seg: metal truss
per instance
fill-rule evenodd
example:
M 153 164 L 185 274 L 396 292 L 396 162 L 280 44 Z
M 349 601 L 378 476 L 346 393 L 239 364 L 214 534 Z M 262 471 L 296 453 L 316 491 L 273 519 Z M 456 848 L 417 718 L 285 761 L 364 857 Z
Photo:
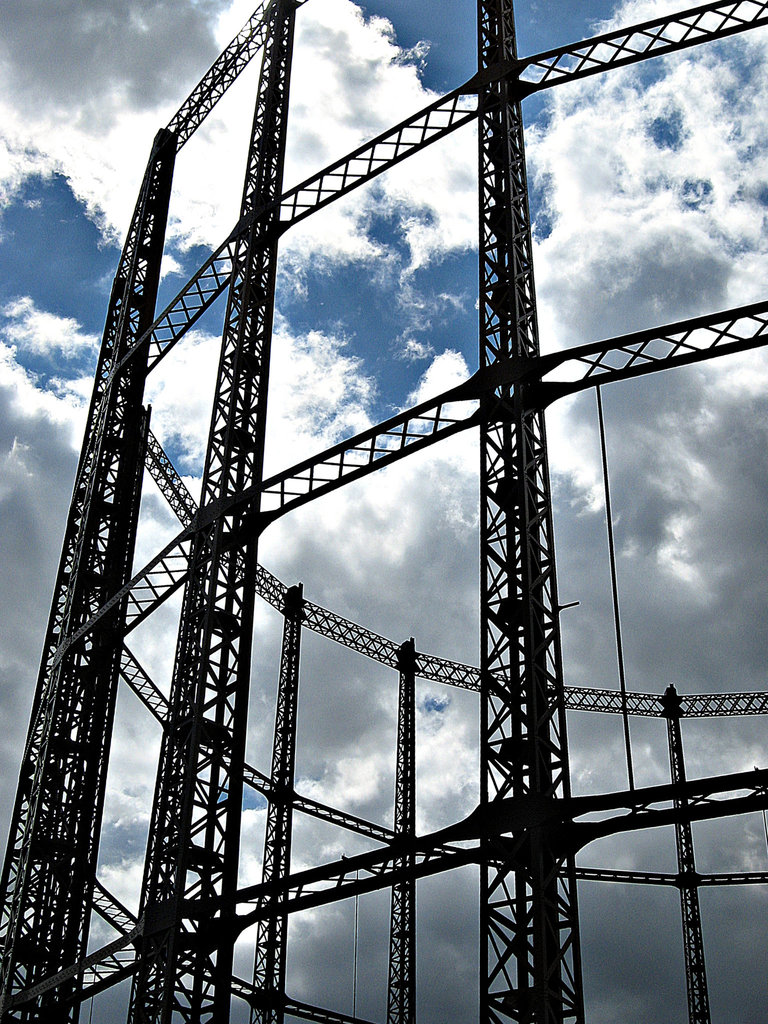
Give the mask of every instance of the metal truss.
M 304 604 L 301 585 L 287 590 L 284 610 L 284 625 L 273 744 L 271 780 L 263 862 L 262 884 L 275 891 L 289 873 L 292 832 L 292 820 L 297 713 L 298 702 L 301 625 Z M 282 1024 L 284 1016 L 283 999 L 285 980 L 288 923 L 286 914 L 277 911 L 258 924 L 255 953 L 254 984 L 259 994 L 258 1002 L 253 1004 L 251 1020 L 257 1024 Z
M 506 80 L 520 97 L 556 85 L 674 52 L 704 42 L 739 33 L 766 23 L 768 4 L 754 0 L 727 0 L 591 39 L 581 43 L 548 51 L 511 63 L 502 61 L 484 69 L 457 90 L 452 91 L 283 194 L 280 199 L 280 232 L 382 173 L 432 143 L 437 142 L 477 117 L 479 108 L 470 104 L 485 83 Z M 151 370 L 223 292 L 231 276 L 237 239 L 268 211 L 254 210 L 237 224 L 229 236 L 212 254 L 136 344 L 150 346 L 148 365 Z
M 652 57 L 673 53 L 706 42 L 729 36 L 768 23 L 768 4 L 759 0 L 720 0 L 613 32 L 597 36 L 578 44 L 556 48 L 522 60 L 515 70 L 525 93 L 549 88 L 564 81 L 571 81 L 640 62 Z
M 213 531 L 217 519 L 235 510 L 241 513 L 241 531 L 255 536 L 277 518 L 314 499 L 469 428 L 500 421 L 505 415 L 503 406 L 494 403 L 481 409 L 479 399 L 492 386 L 517 388 L 528 414 L 542 409 L 560 397 L 585 389 L 764 346 L 768 341 L 768 303 L 758 303 L 544 356 L 499 358 L 495 364 L 483 367 L 463 384 L 363 432 L 224 500 L 218 499 L 197 511 L 186 528 L 56 649 L 51 658 L 56 665 L 68 648 L 85 638 L 115 605 L 127 598 L 126 633 L 137 626 L 183 585 L 188 575 L 190 553 L 195 536 L 203 538 Z M 191 505 L 182 495 L 175 498 L 191 513 Z M 152 474 L 159 478 L 163 472 L 156 464 Z
M 689 1019 L 692 1024 L 710 1024 L 711 1020 L 707 980 L 692 831 L 690 821 L 682 818 L 675 826 L 678 877 L 681 905 Z M 675 807 L 684 813 L 686 804 L 683 788 L 686 778 L 680 722 L 680 701 L 674 686 L 670 685 L 666 690 L 662 699 L 668 730 L 668 740 L 672 786 L 678 793 L 675 800 Z
M 756 304 L 543 356 L 539 352 L 521 101 L 531 93 L 768 24 L 768 4 L 755 0 L 716 2 L 522 59 L 517 56 L 512 0 L 478 0 L 478 72 L 471 80 L 285 192 L 282 181 L 294 15 L 302 0 L 263 2 L 156 140 L 113 287 L 48 628 L 2 878 L 2 1021 L 76 1021 L 81 1000 L 133 974 L 130 1021 L 227 1021 L 233 995 L 251 1005 L 254 1020 L 279 1022 L 289 1013 L 301 1019 L 351 1024 L 351 1017 L 290 1000 L 284 991 L 287 914 L 386 887 L 392 888 L 388 1024 L 415 1020 L 415 879 L 477 863 L 481 880 L 480 1020 L 499 1024 L 583 1022 L 576 880 L 676 885 L 681 891 L 691 1022 L 709 1022 L 697 886 L 766 881 L 762 873 L 702 876 L 695 872 L 690 822 L 767 807 L 765 771 L 686 783 L 678 715 L 761 714 L 768 710 L 764 694 L 704 694 L 667 701 L 673 785 L 586 798 L 570 796 L 565 711 L 620 712 L 619 693 L 563 686 L 544 411 L 552 401 L 577 391 L 764 345 L 768 339 L 768 303 Z M 472 121 L 477 121 L 481 196 L 479 369 L 467 382 L 264 480 L 261 473 L 278 239 L 293 225 Z M 479 669 L 415 651 L 304 600 L 257 563 L 257 538 L 280 515 L 467 429 L 477 427 L 481 446 L 481 663 Z M 400 672 L 394 829 L 380 826 L 295 793 L 293 774 L 301 628 L 311 629 Z M 159 317 L 155 303 L 175 156 L 257 51 L 263 56 L 240 221 Z M 117 679 L 125 680 L 163 727 L 162 747 L 138 921 L 95 878 Z M 425 838 L 414 835 L 414 681 L 417 676 L 480 693 L 480 806 L 466 819 Z M 228 301 L 200 507 L 196 504 L 150 429 L 142 402 L 145 377 L 227 289 Z M 244 761 L 254 597 L 260 596 L 285 614 L 285 626 L 271 776 Z M 676 875 L 575 868 L 575 853 L 598 837 L 662 825 L 677 829 L 679 870 Z M 124 643 L 125 637 L 182 586 L 184 594 L 170 698 L 166 699 Z M 347 860 L 290 874 L 291 820 L 295 809 L 357 832 L 382 846 Z M 182 523 L 182 530 L 143 570 L 131 570 L 144 464 Z M 263 882 L 237 889 L 242 789 L 247 783 L 269 802 Z M 234 941 L 253 923 L 258 927 L 255 980 L 250 984 L 232 976 Z M 90 911 L 96 910 L 119 934 L 112 943 L 86 956 Z M 628 713 L 659 716 L 658 696 L 627 694 Z
M 415 881 L 410 874 L 413 864 L 413 858 L 406 854 L 395 864 L 395 871 L 405 871 L 405 876 L 392 885 L 389 951 L 389 969 L 387 1011 L 387 1024 L 414 1024 L 416 1011 L 416 934 Z M 412 841 L 416 836 L 415 821 L 416 781 L 415 770 L 415 687 L 416 659 L 414 641 L 410 640 L 401 646 L 399 653 L 399 675 L 394 817 L 395 845 L 402 838 Z
M 398 848 L 373 851 L 285 876 L 279 884 L 260 884 L 239 889 L 236 902 L 243 912 L 220 921 L 204 938 L 211 948 L 220 943 L 223 934 L 237 934 L 274 913 L 274 902 L 286 913 L 317 907 L 392 885 L 405 877 L 419 878 L 444 872 L 465 864 L 481 862 L 482 838 L 495 837 L 499 862 L 515 862 L 524 857 L 528 834 L 545 824 L 558 827 L 558 846 L 578 850 L 599 837 L 687 821 L 705 821 L 747 811 L 761 810 L 768 806 L 768 769 L 684 782 L 671 794 L 669 785 L 537 804 L 510 797 L 479 807 L 466 818 L 431 835 L 402 840 Z M 131 932 L 97 950 L 79 963 L 39 983 L 39 991 L 54 992 L 75 972 L 91 971 L 102 987 L 115 972 L 117 962 L 126 973 L 136 970 L 134 945 L 152 924 L 142 917 Z M 208 917 L 211 901 L 203 898 L 188 908 L 193 917 Z M 14 999 L 17 1006 L 37 996 L 37 991 L 28 990 Z M 413 866 L 405 872 L 400 862 L 405 851 L 413 858 Z M 233 978 L 233 985 L 246 992 L 249 987 Z M 646 876 L 645 880 L 665 880 L 666 875 Z M 677 803 L 682 799 L 688 804 L 684 810 Z
M 164 734 L 141 901 L 142 912 L 151 916 L 131 997 L 132 1021 L 227 1019 L 229 1010 L 234 943 L 227 941 L 210 951 L 199 938 L 211 922 L 189 919 L 185 905 L 199 897 L 224 901 L 216 912 L 226 915 L 236 893 L 238 864 L 256 560 L 256 541 L 247 537 L 239 544 L 232 544 L 228 535 L 240 532 L 241 512 L 221 517 L 208 531 L 197 533 L 190 548 L 190 581 L 184 593 L 170 701 L 171 722 Z M 253 231 L 239 241 L 225 320 L 221 355 L 203 483 L 204 500 L 215 502 L 261 481 L 277 248 L 256 245 Z M 295 6 L 285 0 L 275 0 L 270 10 L 241 210 L 243 216 L 280 195 L 284 159 Z
M 246 23 L 217 59 L 176 113 L 167 126 L 167 130 L 176 136 L 178 149 L 190 138 L 229 88 L 264 44 L 268 25 L 267 13 L 274 0 L 262 0 Z M 306 0 L 297 0 L 298 7 Z
M 121 633 L 124 604 L 116 603 L 89 641 L 58 659 L 53 656 L 62 638 L 91 616 L 106 594 L 120 588 L 130 573 L 138 512 L 147 422 L 141 406 L 144 375 L 139 359 L 113 386 L 104 383 L 110 366 L 151 319 L 157 288 L 175 151 L 171 135 L 161 132 L 156 139 L 111 298 L 89 417 L 91 426 L 80 462 L 52 606 L 2 878 L 2 925 L 3 956 L 0 1017 L 14 992 L 28 987 L 52 970 L 81 959 L 86 949 L 91 896 L 104 796 L 119 654 L 114 638 Z M 73 976 L 69 987 L 76 994 L 81 982 Z M 57 1015 L 57 1019 L 74 1019 L 72 1011 Z
M 685 717 L 715 717 L 723 715 L 736 716 L 743 715 L 750 716 L 768 714 L 768 693 L 758 691 L 735 693 L 679 694 L 680 714 Z M 566 687 L 566 703 L 569 710 L 586 711 L 621 714 L 623 710 L 619 691 L 574 687 Z M 628 713 L 634 716 L 657 717 L 661 714 L 659 694 L 627 692 Z
M 654 884 L 680 887 L 680 879 L 677 873 L 650 872 L 614 870 L 576 867 L 576 875 L 579 880 L 594 881 L 619 882 L 629 884 Z M 750 884 L 768 884 L 768 872 L 750 872 L 734 873 L 720 873 L 698 874 L 697 886 L 726 886 Z
M 125 608 L 117 604 L 93 640 L 63 660 L 52 657 L 61 640 L 87 618 L 108 593 L 120 588 L 130 574 L 147 425 L 141 406 L 146 367 L 138 357 L 116 381 L 112 371 L 151 323 L 154 313 L 175 155 L 247 62 L 260 21 L 258 11 L 165 130 L 156 137 L 111 294 L 87 424 L 52 605 L 2 877 L 2 915 L 0 929 L 3 952 L 0 997 L 0 1017 L 14 990 L 32 985 L 38 976 L 82 958 L 87 940 L 119 659 L 114 637 L 121 632 Z M 70 987 L 76 997 L 82 981 L 73 976 Z M 59 1018 L 76 1019 L 77 1005 Z M 39 1010 L 53 1020 L 53 1007 Z M 211 91 L 212 75 L 220 84 Z
M 523 408 L 520 390 L 501 383 L 481 399 L 480 542 L 481 601 L 480 794 L 482 815 L 506 801 L 545 800 L 553 805 L 570 798 L 554 559 L 544 418 Z M 556 851 L 541 829 L 533 827 L 513 853 L 491 836 L 481 839 L 480 892 L 480 1020 L 491 1022 L 583 1020 L 576 889 L 571 851 Z M 507 81 L 484 88 L 479 97 L 480 235 L 480 372 L 501 362 L 535 359 L 539 354 L 521 103 Z M 512 5 L 496 0 L 478 0 L 478 66 L 481 70 L 517 61 Z

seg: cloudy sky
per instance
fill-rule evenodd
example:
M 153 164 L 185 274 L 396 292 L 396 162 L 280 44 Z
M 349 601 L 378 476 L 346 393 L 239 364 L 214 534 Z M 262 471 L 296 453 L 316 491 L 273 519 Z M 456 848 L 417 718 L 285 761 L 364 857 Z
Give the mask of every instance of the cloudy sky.
M 19 1 L 3 10 L 0 43 L 0 789 L 0 827 L 5 834 L 112 273 L 153 137 L 251 12 L 247 0 Z M 768 29 L 553 90 L 525 106 L 542 348 L 552 350 L 765 298 L 768 192 Z M 628 687 L 660 694 L 671 681 L 683 692 L 762 689 L 765 685 L 768 462 L 768 361 L 760 352 L 607 387 L 604 396 Z M 282 240 L 266 469 L 274 472 L 463 379 L 477 367 L 476 142 L 470 126 L 304 223 Z M 477 438 L 464 435 L 306 507 L 270 528 L 261 541 L 261 562 L 288 584 L 303 580 L 307 597 L 399 642 L 413 636 L 419 650 L 477 663 Z M 298 10 L 286 182 L 290 186 L 472 75 L 475 56 L 474 5 L 468 1 L 311 0 Z M 395 674 L 305 633 L 297 772 L 300 792 L 391 825 L 397 682 Z M 618 686 L 594 394 L 553 405 L 548 416 L 561 601 L 580 603 L 563 614 L 565 680 L 570 686 Z M 587 1019 L 593 1024 L 685 1019 L 685 993 L 677 891 L 591 883 L 580 886 Z M 254 65 L 178 157 L 162 292 L 169 298 L 236 221 L 255 84 Z M 425 1024 L 477 1019 L 477 873 L 465 870 L 419 883 L 419 1019 Z M 751 1024 L 768 1016 L 766 891 L 758 886 L 701 892 L 713 1020 Z M 129 691 L 120 695 L 101 854 L 103 882 L 136 910 L 159 730 Z M 421 681 L 417 690 L 418 829 L 426 832 L 468 814 L 477 800 L 477 698 Z M 153 428 L 197 497 L 215 374 L 221 310 L 215 308 L 148 380 Z M 291 920 L 289 994 L 331 1008 L 352 1011 L 353 906 L 347 902 Z M 668 0 L 519 0 L 519 52 L 527 54 L 686 6 Z M 690 778 L 768 765 L 761 721 L 685 722 L 684 737 Z M 620 720 L 574 712 L 569 718 L 574 792 L 621 790 L 626 784 Z M 268 772 L 281 622 L 271 607 L 257 608 L 249 760 Z M 701 871 L 768 870 L 764 823 L 755 815 L 694 829 Z M 383 893 L 360 899 L 357 1013 L 385 1019 L 388 897 Z M 587 846 L 579 864 L 674 871 L 674 836 L 667 830 Z M 167 692 L 179 606 L 172 602 L 137 631 L 130 646 Z M 367 848 L 359 837 L 298 816 L 293 863 L 298 869 Z M 632 722 L 632 753 L 638 785 L 668 780 L 664 722 Z M 151 482 L 147 481 L 136 564 L 146 562 L 179 528 Z M 242 879 L 259 880 L 264 802 L 251 794 L 246 803 Z M 93 1021 L 113 1021 L 124 993 L 108 993 L 94 1003 Z M 238 958 L 249 976 L 247 935 Z M 112 936 L 96 921 L 94 944 Z

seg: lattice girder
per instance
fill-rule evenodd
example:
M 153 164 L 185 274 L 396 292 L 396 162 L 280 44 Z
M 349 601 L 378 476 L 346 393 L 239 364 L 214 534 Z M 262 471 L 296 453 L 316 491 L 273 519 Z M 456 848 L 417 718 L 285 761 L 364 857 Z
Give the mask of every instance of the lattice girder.
M 768 23 L 764 0 L 727 0 L 518 61 L 511 0 L 478 0 L 479 72 L 471 81 L 284 193 L 281 179 L 294 11 L 302 0 L 274 0 L 258 9 L 171 123 L 167 149 L 178 150 L 261 45 L 265 54 L 240 219 L 234 231 L 158 320 L 151 321 L 163 226 L 163 185 L 156 185 L 156 207 L 133 222 L 115 282 L 49 628 L 2 886 L 15 894 L 1 918 L 10 948 L 44 932 L 45 966 L 5 957 L 9 1020 L 36 1019 L 40 1005 L 72 1021 L 83 990 L 98 991 L 139 969 L 131 1009 L 134 1020 L 226 1020 L 232 993 L 257 1005 L 267 988 L 282 1008 L 257 1019 L 279 1021 L 285 1011 L 308 1020 L 347 1022 L 345 1015 L 289 1000 L 283 992 L 286 914 L 391 885 L 393 937 L 412 930 L 414 879 L 470 863 L 481 864 L 481 1019 L 500 1023 L 582 1021 L 575 877 L 680 886 L 693 1021 L 707 1023 L 696 885 L 722 883 L 724 875 L 685 880 L 694 869 L 690 821 L 766 806 L 762 775 L 743 799 L 715 804 L 716 787 L 685 787 L 679 734 L 673 744 L 674 805 L 660 812 L 653 808 L 671 789 L 578 802 L 570 798 L 564 709 L 616 711 L 616 694 L 563 688 L 544 410 L 555 399 L 582 389 L 765 344 L 768 304 L 762 303 L 544 357 L 539 352 L 520 99 L 532 92 Z M 391 830 L 293 793 L 293 752 L 284 749 L 270 779 L 244 761 L 253 599 L 258 594 L 280 608 L 290 592 L 255 561 L 259 533 L 279 515 L 475 425 L 481 436 L 481 667 L 462 666 L 409 650 L 410 713 L 414 673 L 481 692 L 481 806 L 454 834 L 479 843 L 473 850 L 452 849 L 445 834 L 418 841 L 413 837 L 412 727 L 399 722 L 395 828 Z M 261 471 L 277 240 L 288 227 L 476 118 L 479 122 L 481 235 L 480 368 L 469 382 L 263 481 Z M 164 737 L 140 920 L 135 924 L 94 879 L 95 857 L 118 671 L 162 723 Z M 229 295 L 201 506 L 197 508 L 140 413 L 143 378 L 228 287 Z M 574 871 L 573 850 L 625 827 L 628 816 L 571 824 L 586 809 L 630 809 L 633 828 L 676 826 L 679 875 Z M 393 847 L 292 877 L 289 871 L 291 813 L 298 809 Z M 170 702 L 121 641 L 182 585 L 185 591 Z M 186 529 L 148 566 L 128 582 L 146 435 L 148 466 Z M 305 601 L 286 653 L 286 672 L 297 681 L 300 629 L 304 625 L 402 672 L 403 651 L 389 640 Z M 262 887 L 236 888 L 242 784 L 252 784 L 272 802 Z M 389 1022 L 412 1018 L 412 944 L 391 941 Z M 237 933 L 256 921 L 268 964 L 257 968 L 257 989 L 232 977 L 232 949 Z M 707 695 L 689 698 L 686 714 L 765 713 L 764 694 Z M 114 924 L 123 937 L 72 967 L 83 952 L 91 906 Z M 87 870 L 73 879 L 84 900 L 69 907 L 59 847 L 73 838 Z M 629 694 L 631 713 L 656 714 L 653 694 Z M 279 737 L 292 738 L 296 711 L 284 706 Z M 52 956 L 54 937 L 65 936 L 59 961 Z M 55 984 L 40 979 L 66 963 Z M 729 882 L 764 881 L 749 872 Z M 55 866 L 35 873 L 36 857 Z M 93 737 L 98 754 L 82 756 Z M 51 785 L 50 767 L 65 781 Z

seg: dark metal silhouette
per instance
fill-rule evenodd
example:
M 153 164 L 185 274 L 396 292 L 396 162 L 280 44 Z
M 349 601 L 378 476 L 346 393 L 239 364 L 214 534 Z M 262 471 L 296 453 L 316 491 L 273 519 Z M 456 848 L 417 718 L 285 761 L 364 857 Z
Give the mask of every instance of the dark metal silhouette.
M 539 355 L 521 101 L 537 91 L 768 24 L 768 1 L 717 2 L 523 59 L 517 56 L 512 0 L 478 0 L 478 70 L 471 80 L 286 192 L 282 182 L 296 0 L 272 0 L 259 8 L 156 140 L 114 283 L 43 654 L 2 877 L 2 1021 L 76 1021 L 82 1000 L 132 976 L 131 1022 L 228 1021 L 232 997 L 246 1001 L 259 1024 L 280 1024 L 286 1016 L 342 1024 L 352 1017 L 295 1001 L 284 991 L 288 914 L 386 887 L 392 889 L 387 1024 L 415 1021 L 415 879 L 472 863 L 480 868 L 480 1021 L 549 1024 L 584 1021 L 576 891 L 578 879 L 679 886 L 682 899 L 690 1021 L 709 1021 L 697 891 L 701 885 L 766 882 L 766 873 L 702 875 L 695 872 L 690 823 L 767 806 L 768 771 L 686 782 L 679 728 L 679 715 L 764 714 L 768 708 L 765 694 L 665 695 L 673 784 L 594 797 L 571 797 L 565 710 L 659 715 L 658 695 L 563 687 L 544 409 L 568 393 L 764 345 L 768 339 L 768 301 L 543 356 Z M 467 382 L 266 479 L 261 473 L 278 244 L 283 231 L 395 165 L 476 120 L 479 139 L 480 236 L 479 369 Z M 477 427 L 481 436 L 481 665 L 461 665 L 400 645 L 305 599 L 300 587 L 288 588 L 257 563 L 257 538 L 275 518 L 461 431 Z M 297 794 L 293 772 L 301 631 L 308 627 L 400 673 L 394 829 Z M 257 51 L 263 59 L 239 222 L 159 316 L 155 304 L 175 155 Z M 139 915 L 136 920 L 95 876 L 116 690 L 122 679 L 162 724 L 163 737 Z M 142 403 L 145 377 L 226 289 L 228 301 L 200 507 L 196 505 L 150 428 Z M 416 676 L 477 691 L 480 703 L 480 804 L 470 816 L 430 836 L 415 835 L 414 684 Z M 271 775 L 264 775 L 244 760 L 253 608 L 257 595 L 282 611 L 285 622 Z M 678 839 L 678 874 L 575 868 L 575 854 L 596 837 L 672 824 Z M 170 698 L 164 696 L 126 645 L 128 634 L 181 587 L 185 587 Z M 383 844 L 378 850 L 294 874 L 289 870 L 293 812 L 307 813 Z M 181 532 L 144 568 L 132 567 L 144 465 L 180 520 Z M 243 786 L 259 791 L 269 802 L 263 881 L 237 888 Z M 234 942 L 250 925 L 258 925 L 254 975 L 251 981 L 233 976 Z M 92 911 L 115 928 L 115 941 L 86 956 Z
M 710 1012 L 702 929 L 691 823 L 683 817 L 675 826 L 678 867 L 678 884 L 680 891 L 689 1016 L 691 1024 L 711 1024 Z M 686 780 L 680 723 L 681 711 L 681 702 L 674 686 L 669 685 L 661 699 L 663 714 L 667 720 L 671 776 L 673 787 L 680 787 L 680 794 L 676 799 L 676 806 L 684 813 L 686 805 L 682 787 Z

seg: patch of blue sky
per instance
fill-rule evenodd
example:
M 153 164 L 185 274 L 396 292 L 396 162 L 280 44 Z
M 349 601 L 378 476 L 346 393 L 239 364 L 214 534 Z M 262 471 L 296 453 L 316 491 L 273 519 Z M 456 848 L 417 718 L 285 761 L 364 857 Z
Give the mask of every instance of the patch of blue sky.
M 554 227 L 553 213 L 550 198 L 554 183 L 553 176 L 548 173 L 542 173 L 529 179 L 529 207 L 534 239 L 536 241 L 542 241 L 550 235 Z
M 96 366 L 96 351 L 91 355 L 81 355 L 75 358 L 65 359 L 54 352 L 41 354 L 27 351 L 21 346 L 16 349 L 16 361 L 30 376 L 38 390 L 61 394 L 67 391 L 72 382 L 93 376 Z M 0 322 L 0 338 L 2 338 L 2 322 Z
M 403 48 L 411 50 L 423 41 L 430 45 L 426 59 L 420 62 L 422 81 L 426 87 L 440 93 L 449 92 L 470 78 L 476 71 L 477 45 L 474 25 L 476 4 L 471 0 L 443 0 L 441 18 L 429 18 L 430 8 L 404 0 L 366 0 L 361 6 L 367 16 L 384 16 L 392 22 L 398 42 Z M 529 4 L 520 6 L 516 13 L 518 55 L 524 57 L 548 50 L 556 46 L 579 42 L 596 34 L 596 24 L 612 16 L 617 5 L 615 0 L 591 0 L 578 4 L 565 0 L 533 0 Z M 546 94 L 534 94 L 523 103 L 523 115 L 527 125 L 547 117 Z
M 267 799 L 260 793 L 246 785 L 243 790 L 242 807 L 245 810 L 264 810 L 267 806 Z
M 711 196 L 713 191 L 712 184 L 709 180 L 697 179 L 686 179 L 683 184 L 682 191 L 682 202 L 684 206 L 693 209 L 703 206 Z
M 436 353 L 449 349 L 462 354 L 471 370 L 476 368 L 478 357 L 478 316 L 476 301 L 478 273 L 478 257 L 476 252 L 451 253 L 439 261 L 414 271 L 410 278 L 414 297 L 412 303 L 418 314 L 418 302 L 421 298 L 425 307 L 420 320 L 412 318 L 409 328 L 416 337 L 427 342 Z
M 392 21 L 400 46 L 411 49 L 422 40 L 431 44 L 422 79 L 426 86 L 440 92 L 449 91 L 474 73 L 476 62 L 476 38 L 474 26 L 475 0 L 442 0 L 441 18 L 433 18 L 431 8 L 405 0 L 366 0 L 361 5 L 366 14 L 387 17 Z M 518 8 L 516 20 L 519 56 L 526 56 L 595 35 L 594 23 L 611 17 L 617 5 L 614 0 L 588 0 L 577 5 L 570 0 L 533 0 Z
M 743 103 L 744 99 L 743 90 L 765 74 L 764 53 L 763 48 L 755 45 L 755 40 L 760 38 L 765 29 L 758 29 L 756 35 L 750 32 L 742 36 L 720 39 L 708 44 L 704 50 L 694 51 L 697 60 L 704 60 L 711 64 L 720 61 L 728 62 L 728 75 L 723 78 L 724 94 L 736 102 Z
M 597 23 L 612 17 L 618 5 L 615 0 L 589 0 L 576 4 L 569 0 L 532 0 L 527 5 L 519 5 L 516 11 L 516 24 L 519 55 L 523 57 L 559 46 L 577 42 L 595 35 Z
M 46 312 L 75 319 L 86 333 L 102 333 L 105 307 L 119 253 L 118 247 L 105 242 L 98 228 L 87 215 L 84 205 L 78 201 L 64 176 L 54 175 L 49 178 L 29 177 L 3 211 L 0 223 L 0 305 L 28 295 L 38 308 Z
M 11 309 L 18 300 L 30 298 L 37 311 L 75 320 L 83 333 L 101 337 L 111 284 L 120 256 L 119 246 L 107 242 L 63 176 L 53 175 L 47 178 L 36 176 L 28 178 L 4 209 L 0 221 L 0 310 Z M 36 353 L 20 348 L 17 354 L 20 364 L 36 375 L 39 384 L 44 387 L 57 378 L 72 378 L 94 370 L 96 354 L 84 349 L 76 353 Z M 183 252 L 169 248 L 180 270 L 165 275 L 160 283 L 157 310 L 161 311 L 210 255 L 208 248 L 197 246 Z M 221 332 L 226 300 L 221 296 L 199 324 L 214 335 Z
M 476 62 L 476 44 L 474 28 L 466 29 L 474 23 L 474 5 L 472 0 L 442 0 L 441 17 L 435 18 L 429 5 L 414 4 L 411 0 L 368 0 L 360 5 L 367 16 L 385 17 L 392 22 L 400 47 L 411 50 L 423 41 L 429 43 L 429 51 L 422 72 L 422 79 L 426 87 L 442 93 L 452 90 L 474 74 Z
M 284 280 L 277 294 L 277 308 L 296 334 L 318 331 L 345 340 L 346 352 L 360 361 L 362 373 L 376 380 L 379 408 L 373 412 L 386 415 L 395 407 L 403 407 L 427 366 L 430 358 L 447 349 L 462 352 L 470 367 L 476 366 L 478 328 L 475 295 L 478 270 L 476 253 L 452 254 L 404 276 L 407 253 L 396 225 L 386 218 L 379 218 L 369 232 L 393 258 L 344 265 L 329 272 L 327 267 L 307 267 L 300 292 Z
M 650 121 L 647 127 L 647 133 L 656 147 L 663 150 L 680 151 L 686 135 L 682 112 L 678 108 L 673 108 L 663 115 L 657 117 Z
M 451 697 L 439 697 L 433 694 L 428 694 L 419 704 L 420 709 L 426 714 L 442 714 L 451 704 Z

